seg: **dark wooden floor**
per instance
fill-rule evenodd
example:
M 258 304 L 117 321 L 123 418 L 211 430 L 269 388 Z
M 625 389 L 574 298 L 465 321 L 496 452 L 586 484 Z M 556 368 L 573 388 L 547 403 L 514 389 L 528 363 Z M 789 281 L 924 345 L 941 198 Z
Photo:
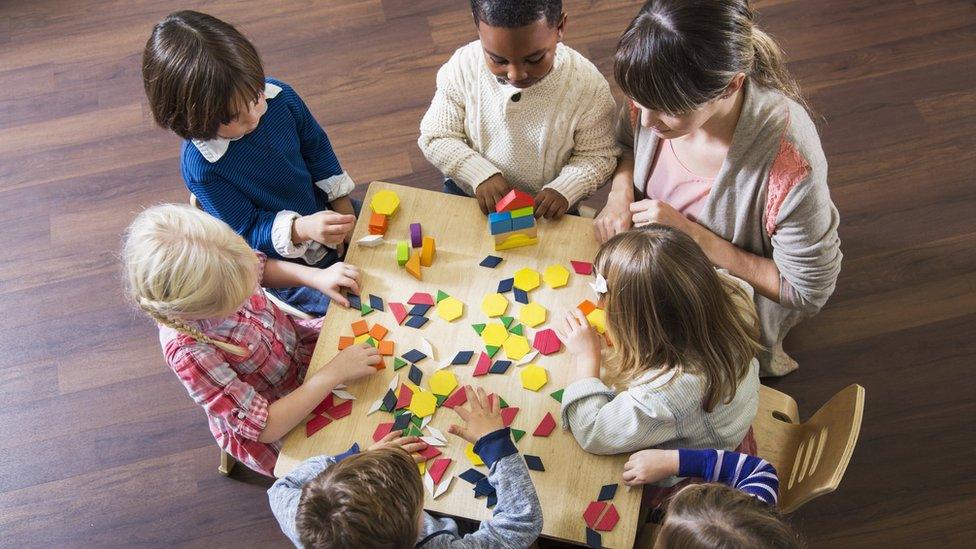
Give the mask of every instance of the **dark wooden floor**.
M 152 23 L 183 5 L 174 1 L 0 1 L 0 413 L 0 546 L 285 545 L 263 496 L 267 481 L 247 472 L 232 480 L 216 476 L 217 452 L 201 411 L 162 362 L 153 327 L 124 302 L 117 258 L 121 231 L 142 206 L 187 198 L 178 172 L 178 138 L 152 126 L 141 89 L 139 57 Z M 834 199 L 841 210 L 845 264 L 835 296 L 820 316 L 795 330 L 787 346 L 802 365 L 799 372 L 770 384 L 797 397 L 804 417 L 849 382 L 868 389 L 863 432 L 841 488 L 793 513 L 792 520 L 813 546 L 850 547 L 964 545 L 976 534 L 976 378 L 972 373 L 976 351 L 976 9 L 970 0 L 766 0 L 758 3 L 762 22 L 780 39 L 792 58 L 791 67 L 825 121 L 822 130 Z M 416 148 L 417 126 L 433 92 L 435 71 L 456 47 L 474 37 L 464 0 L 340 0 L 328 2 L 251 2 L 218 0 L 198 3 L 203 9 L 240 26 L 258 46 L 269 74 L 294 84 L 328 131 L 346 169 L 361 183 L 380 178 L 435 188 L 439 178 Z M 637 9 L 636 1 L 568 1 L 570 20 L 566 40 L 608 72 L 616 38 Z

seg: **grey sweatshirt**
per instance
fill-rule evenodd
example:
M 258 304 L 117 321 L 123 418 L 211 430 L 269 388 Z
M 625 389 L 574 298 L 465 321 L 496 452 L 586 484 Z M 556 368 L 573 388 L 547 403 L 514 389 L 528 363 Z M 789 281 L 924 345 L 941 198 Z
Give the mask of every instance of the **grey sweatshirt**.
M 512 549 L 529 547 L 542 531 L 543 517 L 540 503 L 526 465 L 512 442 L 509 429 L 505 428 L 483 436 L 475 446 L 475 451 L 489 468 L 488 481 L 496 490 L 497 499 L 492 518 L 482 523 L 475 533 L 460 536 L 455 522 L 448 518 L 436 518 L 424 512 L 423 524 L 416 546 L 426 548 L 495 548 Z M 268 491 L 271 508 L 284 534 L 298 547 L 302 547 L 296 527 L 295 520 L 302 487 L 330 466 L 358 451 L 358 445 L 344 454 L 337 456 L 321 456 L 310 458 L 298 466 L 288 475 L 278 480 Z M 465 488 L 461 485 L 450 488 L 454 490 Z
M 818 313 L 834 290 L 842 261 L 838 232 L 839 214 L 831 199 L 827 182 L 827 165 L 815 126 L 802 106 L 777 91 L 765 88 L 746 80 L 742 110 L 727 157 L 715 180 L 698 220 L 706 228 L 740 248 L 775 261 L 781 276 L 779 303 L 758 294 L 754 296 L 762 330 L 761 340 L 766 349 L 759 357 L 762 375 L 782 375 L 796 368 L 796 364 L 782 351 L 782 341 L 790 329 L 803 319 Z M 653 132 L 631 119 L 629 107 L 623 107 L 617 125 L 617 138 L 624 151 L 622 156 L 634 158 L 635 199 L 642 200 L 659 139 Z

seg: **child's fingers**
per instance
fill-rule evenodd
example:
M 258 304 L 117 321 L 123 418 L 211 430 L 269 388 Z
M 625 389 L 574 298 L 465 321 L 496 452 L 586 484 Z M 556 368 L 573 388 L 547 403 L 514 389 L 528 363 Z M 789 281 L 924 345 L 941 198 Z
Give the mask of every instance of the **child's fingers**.
M 347 288 L 351 290 L 358 295 L 360 292 L 360 288 L 357 279 L 351 277 L 345 276 L 338 280 L 338 284 L 341 286 Z
M 485 410 L 490 408 L 487 393 L 482 388 L 478 387 L 475 391 L 475 398 L 478 404 L 478 408 L 481 410 Z M 470 394 L 469 399 L 470 401 Z
M 423 442 L 415 442 L 411 443 L 399 445 L 402 449 L 411 454 L 413 454 L 424 450 L 428 445 Z
M 455 406 L 451 409 L 464 421 L 467 422 L 470 416 L 469 410 L 462 406 Z
M 455 424 L 449 425 L 448 432 L 451 434 L 459 437 L 467 441 L 471 442 L 471 438 L 470 434 L 466 428 Z
M 401 437 L 403 430 L 395 430 L 397 431 L 392 431 L 377 442 L 384 443 L 391 442 Z
M 332 289 L 328 289 L 323 292 L 334 302 L 339 304 L 344 307 L 349 307 L 349 303 L 348 299 L 339 292 Z

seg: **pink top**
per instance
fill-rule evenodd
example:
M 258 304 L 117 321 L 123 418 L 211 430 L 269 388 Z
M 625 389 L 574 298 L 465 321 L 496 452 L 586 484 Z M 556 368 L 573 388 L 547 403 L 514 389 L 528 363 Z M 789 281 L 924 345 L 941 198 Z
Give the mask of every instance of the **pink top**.
M 645 193 L 649 198 L 664 201 L 683 214 L 696 221 L 713 186 L 714 178 L 708 178 L 700 176 L 692 172 L 680 162 L 673 149 L 672 141 L 667 139 L 661 139 L 649 172 Z

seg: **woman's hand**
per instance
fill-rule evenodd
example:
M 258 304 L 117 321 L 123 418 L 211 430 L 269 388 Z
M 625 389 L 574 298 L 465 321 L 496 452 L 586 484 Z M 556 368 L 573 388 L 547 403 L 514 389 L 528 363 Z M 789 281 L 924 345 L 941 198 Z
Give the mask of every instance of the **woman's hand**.
M 629 486 L 653 483 L 678 474 L 679 470 L 679 455 L 677 450 L 648 449 L 633 453 L 625 465 L 622 476 L 623 482 Z
M 693 232 L 696 224 L 666 202 L 658 200 L 646 199 L 630 204 L 629 208 L 632 215 L 632 222 L 635 227 L 639 227 L 654 223 L 666 225 L 686 233 L 690 236 L 694 236 Z
M 630 230 L 633 225 L 630 203 L 624 199 L 619 199 L 609 198 L 605 206 L 593 221 L 594 235 L 598 243 L 603 244 L 617 234 Z
M 568 312 L 562 325 L 556 325 L 558 335 L 565 345 L 570 354 L 576 357 L 576 374 L 575 379 L 581 379 L 589 377 L 599 377 L 601 341 L 599 333 L 591 327 L 583 312 L 576 307 Z
M 361 274 L 358 268 L 344 262 L 338 262 L 325 269 L 314 269 L 308 282 L 307 286 L 318 290 L 330 297 L 332 301 L 346 307 L 350 306 L 348 300 L 341 292 L 344 287 L 356 294 L 360 293 L 359 284 Z

